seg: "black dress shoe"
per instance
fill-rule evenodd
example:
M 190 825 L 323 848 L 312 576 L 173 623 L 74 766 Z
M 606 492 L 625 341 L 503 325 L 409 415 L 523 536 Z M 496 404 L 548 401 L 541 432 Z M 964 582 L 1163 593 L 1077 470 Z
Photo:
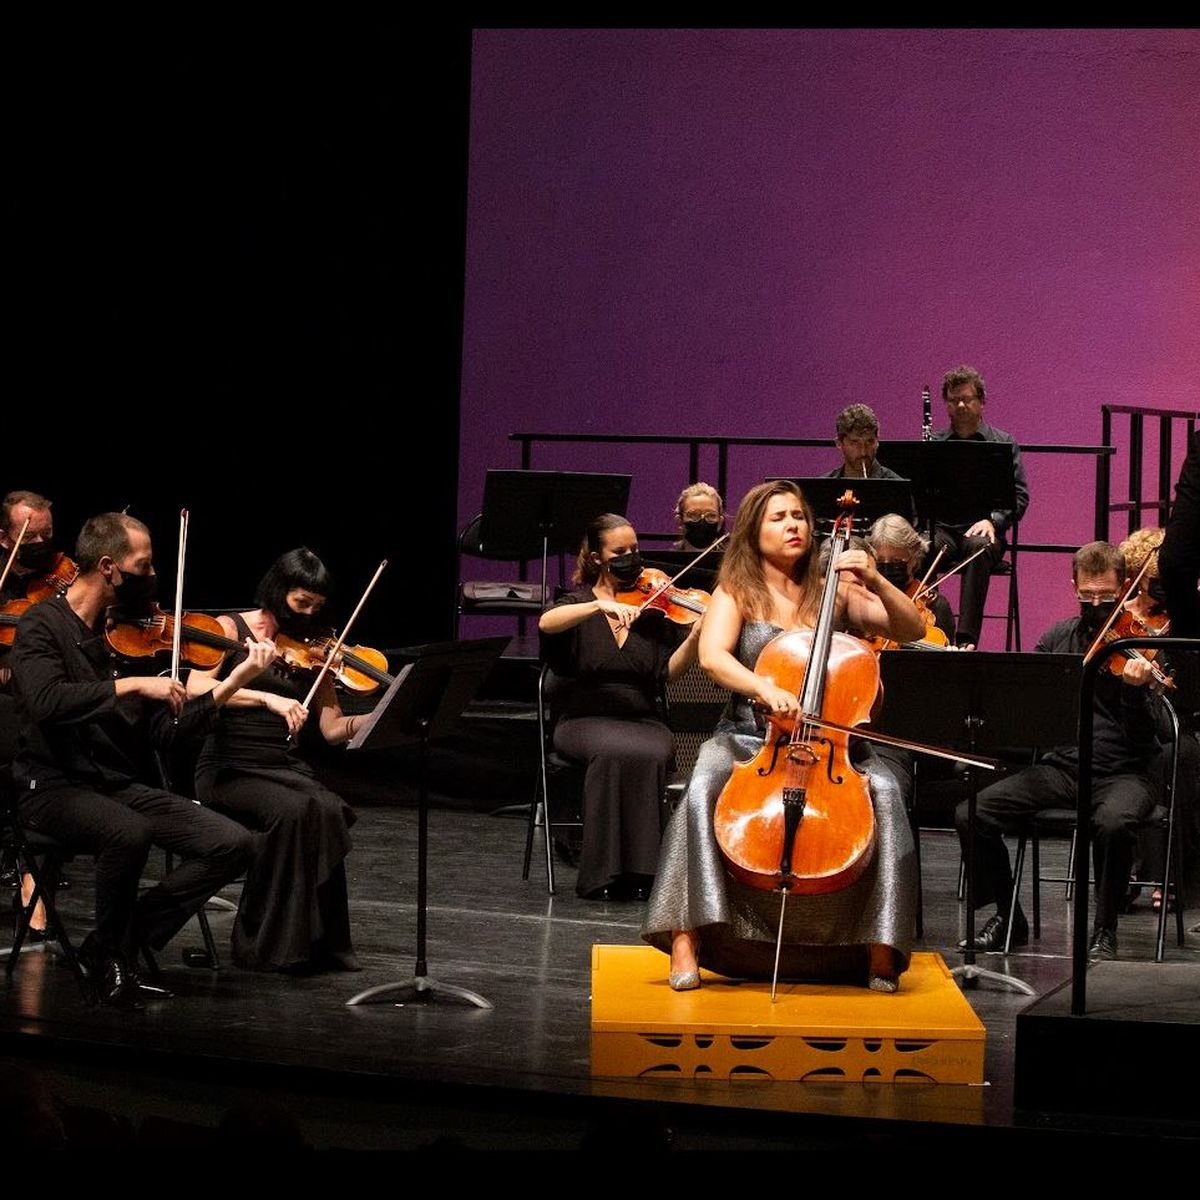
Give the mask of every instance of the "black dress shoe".
M 1093 961 L 1112 961 L 1117 959 L 1117 938 L 1114 930 L 1098 928 L 1094 931 L 1088 954 L 1089 959 Z
M 974 941 L 974 950 L 986 952 L 1000 952 L 1004 950 L 1008 929 L 1008 920 L 998 912 L 988 920 L 977 934 Z M 1012 947 L 1022 946 L 1028 943 L 1029 933 L 1027 921 L 1023 913 L 1018 909 L 1014 917 L 1011 943 Z M 965 939 L 958 944 L 960 949 L 966 949 Z
M 132 984 L 140 995 L 147 999 L 169 999 L 174 997 L 174 993 L 162 981 L 154 981 L 136 969 L 129 968 L 127 973 Z
M 92 976 L 100 1003 L 129 1010 L 140 1010 L 144 1007 L 139 989 L 123 960 L 115 956 L 104 958 Z

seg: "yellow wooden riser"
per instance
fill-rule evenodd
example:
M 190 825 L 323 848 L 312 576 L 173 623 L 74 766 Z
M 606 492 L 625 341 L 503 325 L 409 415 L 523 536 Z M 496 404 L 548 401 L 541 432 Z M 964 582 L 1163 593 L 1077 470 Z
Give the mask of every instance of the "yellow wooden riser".
M 816 984 L 782 984 L 772 1004 L 769 983 L 736 983 L 705 972 L 700 989 L 676 993 L 667 985 L 667 957 L 649 946 L 593 946 L 592 1073 L 597 1076 L 739 1080 L 932 1082 L 982 1083 L 986 1030 L 962 995 L 939 954 L 915 953 L 897 994 L 876 993 L 862 987 Z

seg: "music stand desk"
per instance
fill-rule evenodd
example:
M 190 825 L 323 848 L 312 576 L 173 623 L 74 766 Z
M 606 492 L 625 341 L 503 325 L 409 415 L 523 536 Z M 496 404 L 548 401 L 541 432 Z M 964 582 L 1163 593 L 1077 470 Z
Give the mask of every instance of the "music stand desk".
M 381 749 L 419 744 L 417 955 L 413 981 L 384 983 L 361 991 L 345 1003 L 353 1007 L 387 995 L 399 995 L 403 1000 L 429 1000 L 444 997 L 488 1009 L 493 1005 L 476 992 L 428 977 L 426 952 L 428 827 L 428 750 L 430 743 L 451 734 L 510 639 L 505 636 L 461 642 L 437 643 L 413 648 L 414 660 L 403 667 L 350 744 L 349 749 Z
M 909 650 L 884 651 L 879 658 L 886 700 L 876 725 L 881 733 L 981 755 L 1016 746 L 1036 745 L 1047 749 L 1077 742 L 1078 709 L 1067 698 L 1078 695 L 1082 670 L 1082 657 L 1070 654 L 975 652 L 932 653 Z M 1035 990 L 1019 979 L 975 966 L 974 852 L 978 787 L 975 768 L 968 768 L 968 845 L 964 963 L 951 972 L 963 982 L 985 977 L 1034 996 Z M 913 703 L 916 696 L 932 698 L 927 704 Z

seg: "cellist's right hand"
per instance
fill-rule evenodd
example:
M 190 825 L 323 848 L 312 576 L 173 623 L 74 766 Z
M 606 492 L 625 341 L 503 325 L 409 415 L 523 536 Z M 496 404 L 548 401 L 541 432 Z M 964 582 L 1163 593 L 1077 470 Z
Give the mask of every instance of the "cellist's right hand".
M 757 701 L 758 705 L 773 716 L 788 718 L 798 716 L 800 709 L 800 703 L 797 695 L 765 680 L 759 690 Z

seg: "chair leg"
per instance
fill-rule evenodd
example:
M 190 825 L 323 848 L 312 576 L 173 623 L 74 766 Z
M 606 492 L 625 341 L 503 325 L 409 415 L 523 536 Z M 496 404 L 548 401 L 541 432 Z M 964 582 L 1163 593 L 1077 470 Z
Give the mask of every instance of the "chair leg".
M 1027 840 L 1027 835 L 1023 832 L 1019 835 L 1013 870 L 1013 884 L 1010 898 L 1009 915 L 1005 937 L 1004 952 L 1005 956 L 1010 953 L 1014 924 L 1014 917 L 1018 909 L 1020 885 L 1024 864 Z
M 1041 916 L 1040 893 L 1041 872 L 1040 853 L 1040 836 L 1035 822 L 1031 831 L 1032 844 L 1032 877 L 1031 881 L 1032 895 L 1033 936 L 1035 940 L 1040 940 L 1041 932 Z
M 1077 831 L 1073 830 L 1070 843 L 1068 859 L 1067 873 L 1068 877 L 1065 888 L 1065 898 L 1068 902 L 1072 900 L 1075 880 L 1075 868 L 1077 841 Z

